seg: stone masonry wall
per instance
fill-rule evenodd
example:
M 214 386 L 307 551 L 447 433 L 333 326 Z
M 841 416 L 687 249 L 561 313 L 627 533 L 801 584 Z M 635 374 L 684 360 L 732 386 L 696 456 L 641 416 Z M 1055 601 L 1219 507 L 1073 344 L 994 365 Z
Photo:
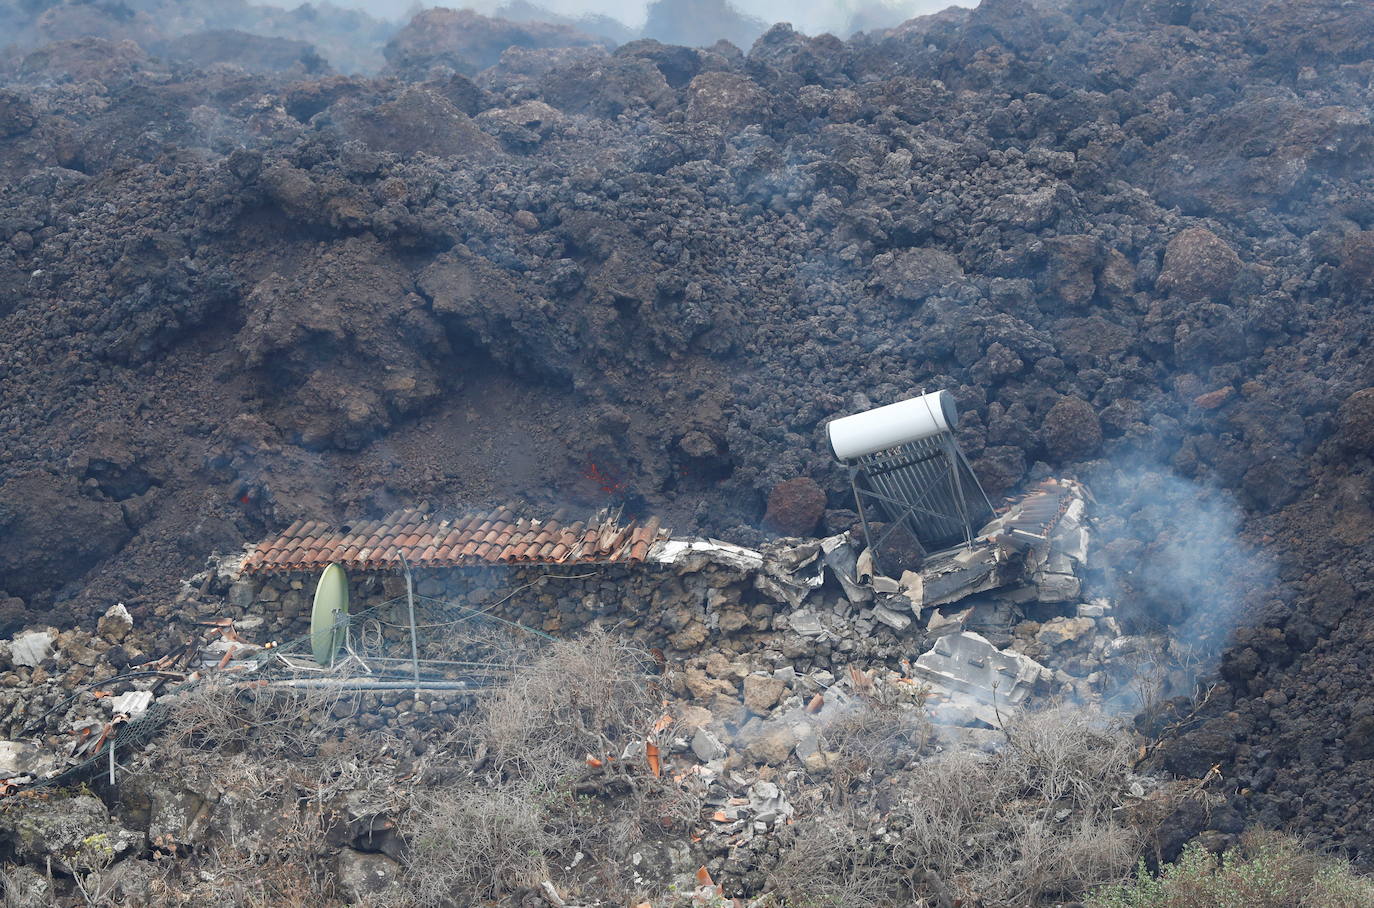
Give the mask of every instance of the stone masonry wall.
M 597 621 L 643 646 L 682 652 L 694 651 L 710 637 L 771 630 L 777 604 L 757 590 L 748 575 L 719 565 L 690 567 L 640 564 L 636 565 L 579 565 L 564 567 L 418 569 L 413 575 L 416 598 L 422 609 L 431 614 L 439 599 L 551 634 L 569 636 Z M 255 628 L 255 639 L 288 642 L 308 635 L 315 575 L 292 574 L 242 577 L 229 586 L 222 614 Z M 401 573 L 378 572 L 350 576 L 350 613 L 354 615 L 391 603 L 379 613 L 388 623 L 388 637 L 405 623 L 405 579 Z

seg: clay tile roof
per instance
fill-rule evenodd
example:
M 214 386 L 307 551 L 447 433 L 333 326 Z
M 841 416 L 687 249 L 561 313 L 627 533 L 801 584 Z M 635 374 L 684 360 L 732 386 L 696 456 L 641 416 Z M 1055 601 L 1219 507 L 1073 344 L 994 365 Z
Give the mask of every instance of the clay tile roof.
M 521 517 L 509 506 L 486 512 L 473 512 L 445 520 L 417 511 L 397 511 L 380 520 L 357 521 L 337 528 L 318 521 L 296 520 L 278 536 L 257 544 L 244 561 L 243 572 L 250 574 L 298 571 L 316 573 L 332 562 L 353 570 L 400 570 L 402 558 L 413 567 L 481 566 L 494 563 L 553 564 L 644 562 L 653 544 L 669 535 L 656 517 L 641 525 L 600 514 L 588 521 L 566 522 L 563 510 L 554 518 L 540 519 Z

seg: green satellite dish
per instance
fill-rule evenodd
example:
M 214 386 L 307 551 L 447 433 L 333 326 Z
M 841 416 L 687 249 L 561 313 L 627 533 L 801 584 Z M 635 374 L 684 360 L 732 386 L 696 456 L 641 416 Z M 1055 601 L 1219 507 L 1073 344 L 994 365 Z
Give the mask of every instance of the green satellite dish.
M 314 658 L 322 665 L 329 665 L 344 641 L 349 599 L 347 576 L 338 564 L 331 564 L 324 569 L 316 588 L 311 619 L 311 645 Z

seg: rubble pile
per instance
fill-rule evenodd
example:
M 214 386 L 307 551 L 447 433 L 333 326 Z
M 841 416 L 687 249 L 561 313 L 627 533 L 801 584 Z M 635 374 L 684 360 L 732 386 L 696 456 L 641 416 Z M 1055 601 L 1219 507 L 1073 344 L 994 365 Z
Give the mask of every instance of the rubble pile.
M 995 0 L 840 40 L 776 25 L 748 47 L 609 43 L 547 29 L 428 13 L 397 34 L 312 5 L 288 13 L 240 3 L 0 3 L 0 517 L 0 633 L 85 627 L 122 601 L 159 656 L 185 643 L 168 637 L 182 618 L 240 617 L 266 600 L 240 586 L 236 614 L 222 611 L 231 580 L 179 587 L 205 560 L 302 519 L 337 520 L 426 502 L 624 505 L 697 537 L 716 537 L 768 560 L 739 578 L 749 608 L 730 607 L 730 591 L 665 563 L 650 625 L 628 629 L 686 654 L 720 635 L 730 657 L 767 648 L 766 635 L 807 640 L 817 671 L 853 656 L 919 659 L 945 635 L 1031 659 L 1051 671 L 1050 690 L 1120 699 L 1122 666 L 1151 659 L 1151 641 L 1115 636 L 1155 619 L 1185 633 L 1239 634 L 1157 755 L 1167 770 L 1221 768 L 1237 785 L 1235 809 L 1374 861 L 1374 814 L 1350 809 L 1374 793 L 1374 714 L 1365 664 L 1372 531 L 1368 351 L 1371 230 L 1371 7 L 1334 0 L 1147 3 Z M 1058 561 L 1033 584 L 991 585 L 1018 560 L 1011 547 L 923 568 L 919 588 L 898 573 L 858 603 L 828 564 L 854 558 L 849 488 L 825 447 L 825 420 L 937 386 L 951 389 L 964 416 L 957 441 L 992 494 L 1069 471 L 1114 494 L 1115 510 L 1096 527 L 1114 602 L 1086 601 Z M 1241 573 L 1232 548 L 1209 570 L 1175 571 L 1177 548 L 1211 553 L 1204 504 L 1220 495 L 1242 509 L 1222 531 L 1260 549 L 1273 570 Z M 515 620 L 575 630 L 615 599 L 586 588 L 537 587 Z M 283 591 L 258 638 L 302 616 L 303 590 Z M 776 532 L 806 529 L 831 547 L 768 555 Z M 984 598 L 934 604 L 978 573 Z M 230 31 L 263 21 L 257 40 Z
M 848 533 L 751 549 L 704 538 L 670 538 L 655 543 L 646 562 L 560 580 L 511 570 L 502 589 L 488 571 L 432 570 L 418 586 L 437 595 L 490 591 L 470 612 L 501 620 L 555 604 L 549 619 L 567 636 L 600 623 L 655 649 L 664 717 L 620 754 L 588 755 L 584 790 L 597 792 L 612 760 L 649 773 L 697 806 L 684 838 L 646 844 L 632 856 L 633 883 L 648 890 L 667 885 L 708 898 L 762 894 L 798 820 L 806 820 L 857 772 L 897 772 L 932 753 L 999 753 L 1008 741 L 1001 728 L 1027 706 L 1065 698 L 1101 703 L 1128 647 L 1104 599 L 1082 602 L 1092 553 L 1090 493 L 1078 483 L 1059 478 L 1009 502 L 970 544 L 934 555 L 898 580 L 873 572 L 871 551 Z M 271 816 L 276 802 L 245 804 L 246 792 L 188 766 L 149 777 L 147 771 L 182 752 L 160 745 L 158 727 L 114 752 L 121 727 L 145 714 L 171 716 L 199 690 L 226 680 L 239 695 L 257 698 L 263 684 L 292 684 L 263 666 L 302 667 L 275 642 L 301 622 L 269 611 L 309 579 L 295 574 L 242 575 L 242 559 L 221 556 L 189 581 L 162 637 L 185 642 L 159 658 L 122 603 L 104 613 L 95 632 L 28 631 L 5 643 L 5 723 L 0 732 L 0 842 L 28 863 L 57 855 L 69 874 L 80 874 L 92 834 L 110 839 L 112 861 L 147 848 L 176 855 L 248 816 Z M 327 711 L 340 746 L 375 739 L 386 776 L 452 772 L 444 743 L 473 705 L 473 694 L 398 690 L 363 692 Z M 334 845 L 335 882 L 346 901 L 394 892 L 405 858 L 394 802 L 375 794 L 379 804 L 330 806 L 350 817 Z M 41 808 L 40 821 L 68 830 L 37 846 L 11 809 L 53 782 L 76 783 L 76 768 L 97 781 L 115 813 L 91 796 Z M 273 718 L 273 734 L 316 735 L 325 714 L 307 710 Z M 397 591 L 397 574 L 375 574 L 356 583 L 362 603 Z M 369 682 L 386 678 L 340 654 L 340 665 L 316 676 Z M 555 603 L 594 597 L 583 625 Z M 1142 799 L 1154 780 L 1140 778 L 1120 797 Z M 881 846 L 883 812 L 867 818 Z M 468 775 L 480 776 L 486 757 L 478 752 Z

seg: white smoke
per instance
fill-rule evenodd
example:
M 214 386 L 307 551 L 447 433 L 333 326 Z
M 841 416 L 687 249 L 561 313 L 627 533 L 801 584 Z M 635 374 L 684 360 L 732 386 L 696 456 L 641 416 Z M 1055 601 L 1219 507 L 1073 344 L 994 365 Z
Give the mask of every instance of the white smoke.
M 1209 675 L 1237 627 L 1251 620 L 1277 587 L 1277 566 L 1270 555 L 1245 536 L 1245 513 L 1227 490 L 1180 477 L 1168 468 L 1140 459 L 1103 465 L 1084 477 L 1093 493 L 1098 545 L 1093 558 L 1101 591 L 1115 599 L 1128 631 L 1166 634 L 1188 657 L 1185 673 L 1192 679 Z
M 975 0 L 834 0 L 796 3 L 786 0 L 734 0 L 733 5 L 741 12 L 769 23 L 786 21 L 806 34 L 847 33 L 856 21 L 879 21 L 885 24 L 895 24 L 916 16 L 930 14 L 952 6 L 976 6 Z M 643 28 L 650 0 L 544 0 L 537 4 L 554 14 L 574 18 L 592 15 L 603 15 L 617 20 L 632 29 Z M 502 0 L 455 0 L 445 3 L 420 3 L 415 0 L 331 0 L 337 6 L 364 10 L 375 17 L 402 22 L 421 9 L 434 6 L 470 7 L 485 13 L 492 13 L 502 4 Z M 278 0 L 279 5 L 292 5 Z

